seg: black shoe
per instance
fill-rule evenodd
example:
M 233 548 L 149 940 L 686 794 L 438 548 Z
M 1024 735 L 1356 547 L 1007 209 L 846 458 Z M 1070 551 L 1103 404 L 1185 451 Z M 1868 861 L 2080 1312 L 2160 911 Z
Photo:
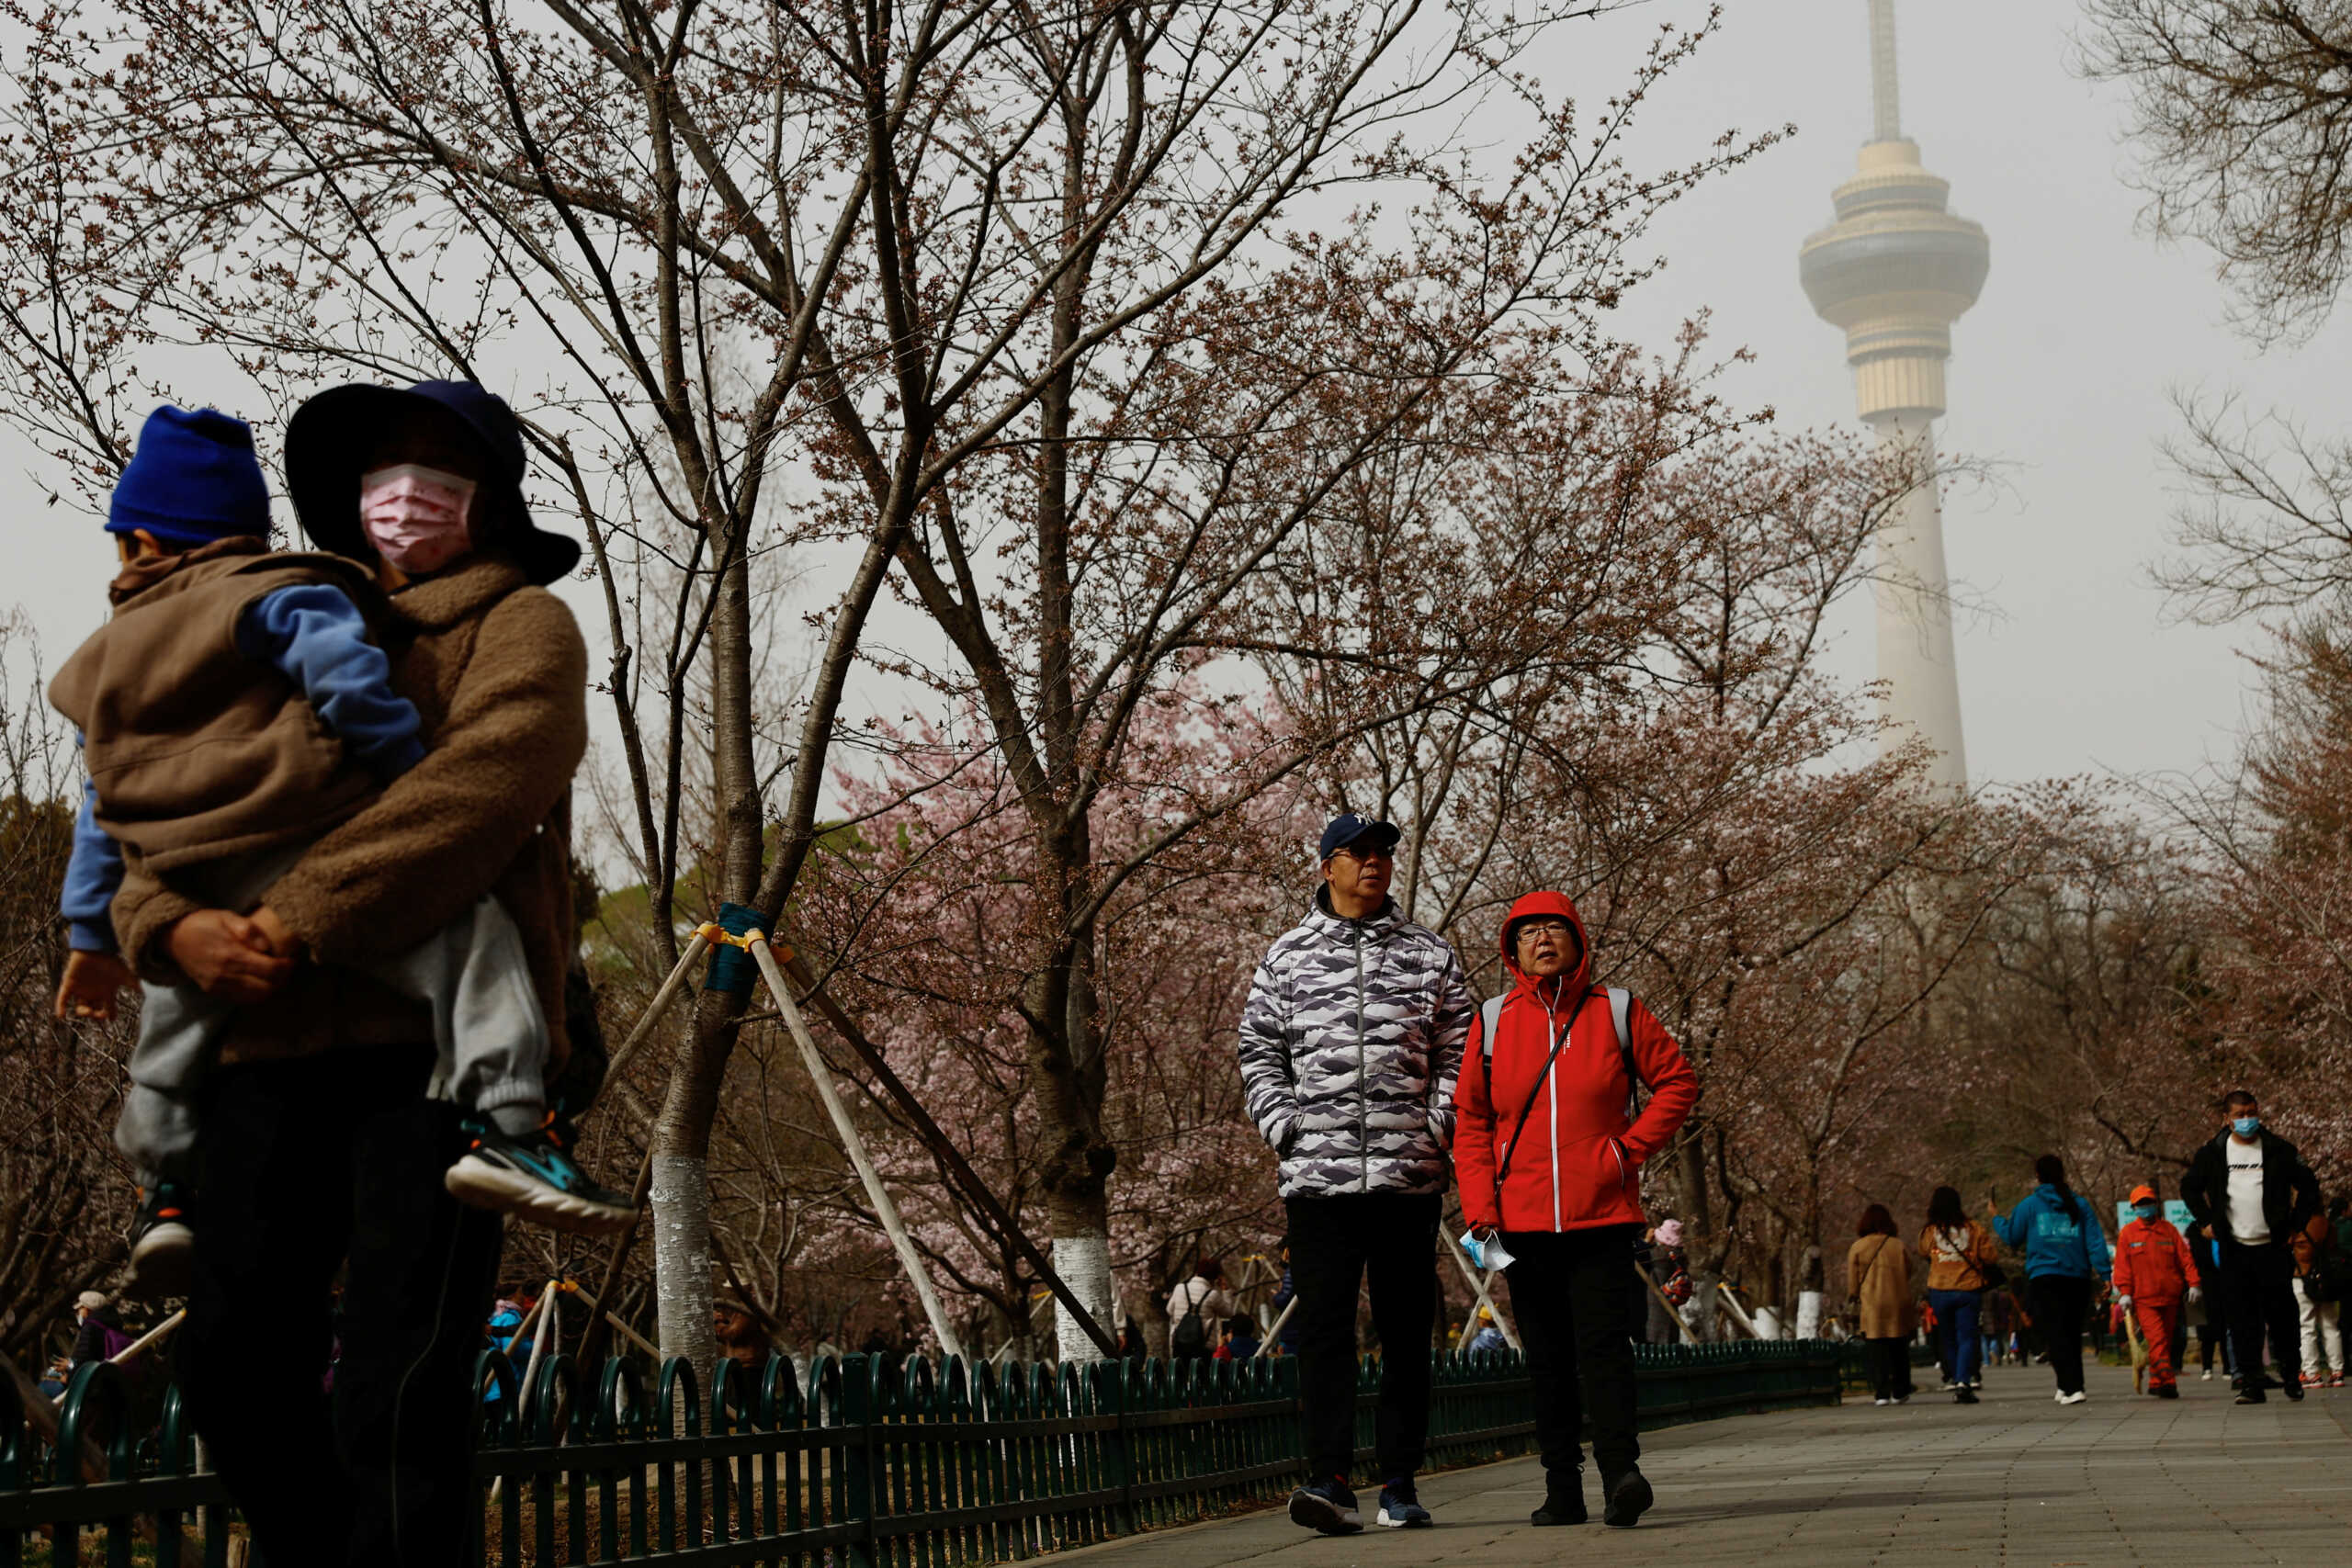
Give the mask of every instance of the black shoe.
M 464 1124 L 471 1141 L 469 1148 L 445 1174 L 445 1188 L 462 1201 L 475 1207 L 507 1212 L 558 1230 L 583 1234 L 607 1234 L 626 1227 L 636 1213 L 628 1196 L 599 1185 L 578 1168 L 566 1150 L 571 1140 L 569 1128 L 551 1111 L 537 1128 L 520 1137 L 507 1135 L 490 1122 L 470 1120 Z
M 1289 1497 L 1288 1513 L 1293 1522 L 1328 1535 L 1351 1535 L 1362 1531 L 1363 1524 L 1356 1497 L 1343 1477 L 1334 1477 L 1328 1481 L 1295 1489 Z
M 193 1195 L 178 1182 L 165 1180 L 141 1193 L 141 1200 L 128 1232 L 130 1274 L 126 1289 L 135 1298 L 153 1302 L 187 1294 L 192 1285 Z
M 2177 1399 L 2180 1396 L 2176 1383 L 2166 1382 L 2153 1386 L 2149 1391 L 2152 1396 L 2160 1399 Z
M 1634 1467 L 1613 1477 L 1604 1476 L 1604 1525 L 1630 1529 L 1654 1503 L 1652 1486 L 1637 1469 Z
M 1979 1397 L 1973 1389 L 1965 1385 L 1959 1385 L 1955 1392 L 1955 1403 L 1962 1404 L 1974 1404 L 1980 1403 Z
M 2299 1380 L 2290 1379 L 2283 1383 L 2282 1392 L 2290 1402 L 2301 1402 L 2305 1396 L 2304 1390 Z
M 2258 1387 L 2245 1387 L 2234 1397 L 2233 1403 L 2241 1405 L 2267 1404 L 2267 1394 Z
M 1542 1506 L 1531 1515 L 1531 1524 L 1537 1527 L 1580 1525 L 1588 1522 L 1589 1514 L 1582 1490 L 1582 1473 L 1581 1469 L 1557 1475 L 1547 1472 L 1545 1498 Z

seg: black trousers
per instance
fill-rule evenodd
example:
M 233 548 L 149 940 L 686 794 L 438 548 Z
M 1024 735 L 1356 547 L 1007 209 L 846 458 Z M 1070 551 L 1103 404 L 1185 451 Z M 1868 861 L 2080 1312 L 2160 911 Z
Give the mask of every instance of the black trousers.
M 1437 1299 L 1436 1235 L 1442 1196 L 1375 1192 L 1285 1200 L 1293 1280 L 1296 1290 L 1300 1398 L 1306 1453 L 1313 1478 L 1347 1477 L 1354 1467 L 1357 1399 L 1356 1305 L 1360 1283 L 1368 1281 L 1374 1325 L 1381 1344 L 1381 1377 L 1375 1421 L 1375 1457 L 1382 1481 L 1415 1475 L 1423 1461 L 1430 1394 L 1430 1349 Z
M 2083 1322 L 2094 1282 L 2089 1278 L 2045 1273 L 2030 1279 L 2031 1312 L 2043 1342 L 2058 1391 L 2064 1394 L 2084 1391 L 2083 1351 Z
M 445 1568 L 462 1562 L 480 1517 L 470 1474 L 476 1404 L 471 1379 L 492 1300 L 502 1237 L 498 1216 L 461 1206 L 444 1190 L 443 1174 L 465 1146 L 455 1107 L 423 1098 L 434 1052 L 410 1047 L 342 1047 L 313 1056 L 229 1067 L 212 1075 L 201 1094 L 195 1285 L 175 1353 L 193 1416 L 269 1568 Z M 322 1386 L 337 1327 L 343 1343 L 330 1396 Z M 338 1324 L 330 1290 L 339 1267 L 348 1265 Z
M 1910 1363 L 1910 1339 L 1900 1337 L 1869 1338 L 1866 1343 L 1875 1397 L 1889 1400 L 1908 1398 L 1915 1390 Z
M 1639 1225 L 1612 1225 L 1559 1233 L 1505 1233 L 1502 1242 L 1514 1259 L 1506 1272 L 1511 1305 L 1528 1360 L 1540 1450 L 1546 1472 L 1570 1477 L 1582 1466 L 1581 1429 L 1588 1412 L 1592 1422 L 1594 1458 L 1605 1476 L 1632 1468 L 1638 1459 L 1634 1358 L 1629 1329 L 1637 1303 L 1630 1292 L 1642 1289 L 1631 1264 Z
M 2237 1372 L 2247 1380 L 2247 1387 L 2258 1388 L 2265 1365 L 2264 1340 L 2266 1330 L 2282 1378 L 2292 1383 L 2301 1373 L 2300 1309 L 2292 1292 L 2293 1258 L 2290 1247 L 2273 1242 L 2248 1246 L 2223 1240 L 2220 1245 L 2220 1297 Z

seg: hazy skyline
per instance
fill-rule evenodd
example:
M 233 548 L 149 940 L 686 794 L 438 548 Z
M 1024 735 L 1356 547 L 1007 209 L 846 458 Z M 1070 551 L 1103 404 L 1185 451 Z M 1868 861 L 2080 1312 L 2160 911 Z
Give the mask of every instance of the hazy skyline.
M 2232 649 L 2255 643 L 2256 629 L 2170 626 L 2145 568 L 2166 549 L 2171 498 L 2156 444 L 2177 427 L 2165 393 L 2174 386 L 2240 390 L 2254 409 L 2281 405 L 2324 431 L 2339 420 L 2341 325 L 2298 350 L 2260 353 L 2229 331 L 2209 254 L 2159 245 L 2134 231 L 2141 197 L 2126 185 L 2122 96 L 2069 74 L 2067 37 L 2079 13 L 2052 0 L 1986 0 L 1963 7 L 1898 0 L 1904 122 L 1928 167 L 1952 182 L 1952 208 L 1990 231 L 1994 265 L 1980 303 L 1956 328 L 1945 446 L 1998 467 L 1999 483 L 1946 498 L 1946 544 L 1956 589 L 1993 613 L 1960 615 L 1957 653 L 1969 765 L 1976 783 L 2075 773 L 2186 769 L 2231 752 L 2245 713 L 2248 671 Z M 1858 424 L 1839 333 L 1813 315 L 1795 276 L 1799 243 L 1831 220 L 1830 197 L 1871 131 L 1864 0 L 1730 0 L 1722 34 L 1645 108 L 1635 147 L 1652 164 L 1685 161 L 1719 130 L 1797 122 L 1798 136 L 1684 201 L 1653 234 L 1669 268 L 1629 299 L 1617 325 L 1634 342 L 1663 348 L 1684 316 L 1711 309 L 1715 347 L 1756 353 L 1724 385 L 1739 402 L 1775 405 L 1784 428 Z M 12 581 L 0 598 L 26 608 L 52 668 L 101 615 L 108 548 L 89 521 L 27 487 L 10 532 Z M 1658 21 L 1703 17 L 1703 4 L 1665 1 L 1562 28 L 1535 62 L 1554 91 L 1578 90 L 1590 105 L 1615 90 Z M 1860 594 L 1849 606 L 1832 668 L 1857 682 L 1874 669 L 1869 603 Z M 603 611 L 593 584 L 566 589 L 593 640 L 602 642 Z M 8 435 L 0 457 L 21 470 L 27 448 Z
M 2209 252 L 2158 244 L 2134 229 L 2143 199 L 2126 184 L 2125 96 L 2072 75 L 2068 38 L 2081 21 L 2075 6 L 2046 0 L 1989 0 L 1962 7 L 1897 0 L 1904 127 L 1930 169 L 1952 182 L 1951 209 L 1985 225 L 1994 249 L 1991 275 L 1978 305 L 1956 325 L 1944 448 L 1998 466 L 1999 483 L 1947 496 L 1945 536 L 1956 593 L 1984 601 L 1991 615 L 1960 614 L 1957 654 L 1970 772 L 1978 784 L 2112 769 L 2127 773 L 2186 769 L 2231 753 L 2246 708 L 2247 670 L 2232 649 L 2256 642 L 2256 628 L 2171 626 L 2145 568 L 2169 548 L 2171 483 L 2156 445 L 2178 428 L 2166 394 L 2174 387 L 2239 390 L 2253 409 L 2280 405 L 2324 431 L 2339 422 L 2345 330 L 2338 322 L 2299 350 L 2261 353 L 2229 331 Z M 1832 220 L 1830 196 L 1871 130 L 1864 0 L 1733 0 L 1717 37 L 1644 115 L 1650 147 L 1729 125 L 1751 131 L 1794 120 L 1799 135 L 1682 204 L 1656 233 L 1670 266 L 1622 311 L 1628 337 L 1659 344 L 1689 312 L 1711 308 L 1715 345 L 1749 347 L 1758 357 L 1727 381 L 1743 402 L 1775 405 L 1784 428 L 1858 424 L 1839 332 L 1815 317 L 1797 284 L 1796 254 L 1804 236 Z M 1875 668 L 1869 606 L 1850 604 L 1834 667 L 1859 682 Z M 1614 18 L 1629 49 L 1665 8 L 1652 6 Z

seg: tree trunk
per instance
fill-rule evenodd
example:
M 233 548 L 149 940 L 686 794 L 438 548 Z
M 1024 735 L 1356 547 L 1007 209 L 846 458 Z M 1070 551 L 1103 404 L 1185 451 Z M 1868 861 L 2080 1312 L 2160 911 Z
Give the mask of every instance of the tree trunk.
M 1109 1251 L 1107 1179 L 1115 1164 L 1115 1152 L 1102 1133 L 1100 1118 L 1108 1076 L 1094 977 L 1092 931 L 1088 928 L 1031 990 L 1035 999 L 1056 997 L 1059 1006 L 1035 1013 L 1041 1020 L 1057 1018 L 1062 1027 L 1035 1032 L 1033 1053 L 1037 1061 L 1041 1130 L 1046 1154 L 1040 1175 L 1053 1227 L 1054 1266 L 1097 1322 L 1108 1325 L 1115 1320 L 1115 1292 Z M 1065 1361 L 1101 1360 L 1104 1352 L 1057 1302 L 1056 1316 L 1059 1354 Z
M 711 1324 L 713 1249 L 711 1246 L 707 1158 L 719 1088 L 738 1032 L 739 999 L 704 992 L 695 1018 L 692 1035 L 673 1070 L 654 1131 L 650 1198 L 657 1296 L 658 1344 L 663 1358 L 684 1356 L 701 1371 L 710 1369 L 718 1354 Z
M 1066 1213 L 1057 1203 L 1052 1255 L 1056 1269 L 1098 1323 L 1107 1325 L 1115 1321 L 1115 1292 L 1110 1257 L 1106 1209 L 1099 1196 L 1089 1211 L 1086 1206 L 1074 1206 Z M 1067 1363 L 1103 1359 L 1103 1351 L 1057 1301 L 1055 1309 L 1058 1358 Z
M 660 1349 L 664 1357 L 685 1356 L 706 1374 L 714 1367 L 717 1351 L 711 1324 L 712 1263 L 707 1156 L 720 1088 L 739 1033 L 743 998 L 705 991 L 696 1009 L 691 1042 L 671 1077 L 655 1130 L 652 1186 Z M 720 889 L 728 899 L 749 904 L 759 896 L 763 867 L 763 809 L 756 772 L 751 684 L 751 621 L 748 565 L 729 526 L 713 523 L 711 549 L 722 565 L 711 608 L 713 763 L 723 841 Z

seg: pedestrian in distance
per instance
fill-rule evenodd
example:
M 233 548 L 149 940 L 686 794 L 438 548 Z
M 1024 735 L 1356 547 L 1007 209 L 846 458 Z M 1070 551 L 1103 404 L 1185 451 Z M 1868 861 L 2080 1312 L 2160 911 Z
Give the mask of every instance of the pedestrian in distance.
M 2234 1355 L 2229 1343 L 2226 1324 L 2218 1295 L 2219 1263 L 2217 1243 L 2204 1229 L 2192 1222 L 2186 1235 L 2201 1283 L 2209 1287 L 2198 1302 L 2188 1304 L 2184 1314 L 2193 1325 L 2199 1340 L 2201 1381 L 2211 1381 L 2217 1348 L 2224 1376 L 2233 1388 L 2237 1385 Z
M 1644 1288 L 1643 1339 L 1651 1344 L 1677 1344 L 1684 1337 L 1679 1313 L 1693 1292 L 1684 1251 L 1682 1225 L 1679 1220 L 1668 1218 L 1655 1227 L 1642 1260 L 1651 1286 Z
M 78 1293 L 75 1305 L 76 1333 L 69 1359 L 69 1369 L 76 1369 L 86 1363 L 107 1360 L 133 1340 L 110 1297 L 92 1289 Z
M 1272 1353 L 1294 1357 L 1297 1353 L 1298 1337 L 1297 1314 L 1295 1310 L 1287 1311 L 1297 1297 L 1292 1269 L 1290 1247 L 1285 1244 L 1281 1249 L 1282 1274 L 1276 1290 L 1267 1303 L 1280 1327 L 1272 1336 Z
M 205 1210 L 196 1232 L 188 1315 L 174 1347 L 188 1410 L 263 1558 L 282 1564 L 392 1563 L 428 1568 L 462 1561 L 481 1515 L 471 1479 L 479 1405 L 472 1382 L 503 1241 L 500 1216 L 459 1201 L 447 1179 L 468 1154 L 502 1154 L 451 1098 L 432 1008 L 369 979 L 368 965 L 418 946 L 490 894 L 515 926 L 533 998 L 548 1024 L 550 1072 L 571 1054 L 564 983 L 576 945 L 568 799 L 586 739 L 587 651 L 568 609 L 546 586 L 569 573 L 580 550 L 531 519 L 520 423 L 501 400 L 471 384 L 431 382 L 413 388 L 344 387 L 313 397 L 291 416 L 285 446 L 288 491 L 304 530 L 320 548 L 368 566 L 385 598 L 381 636 L 395 694 L 417 708 L 424 756 L 315 842 L 268 888 L 266 908 L 240 914 L 130 864 L 111 912 L 123 953 L 142 971 L 234 1003 L 197 1096 L 196 1174 Z M 338 1329 L 343 1348 L 330 1393 L 319 1376 Z M 330 1286 L 340 1271 L 348 1282 L 335 1317 Z M 550 1109 L 568 1096 L 560 1077 L 545 1089 Z M 284 952 L 266 935 L 275 923 L 295 942 Z
M 1862 1212 L 1848 1258 L 1849 1311 L 1856 1324 L 1858 1336 L 1865 1340 L 1873 1379 L 1873 1404 L 1883 1406 L 1905 1404 L 1914 1391 L 1908 1357 L 1912 1323 L 1911 1252 L 1901 1239 L 1894 1219 L 1883 1204 L 1872 1203 Z
M 1256 1323 L 1245 1313 L 1237 1313 L 1225 1320 L 1220 1326 L 1220 1343 L 1213 1359 L 1224 1361 L 1245 1361 L 1255 1357 L 1261 1346 Z
M 2282 1390 L 2290 1401 L 2301 1400 L 2301 1328 L 2292 1285 L 2295 1260 L 2290 1241 L 2320 1209 L 2319 1184 L 2293 1145 L 2265 1128 L 2258 1101 L 2252 1092 L 2238 1089 L 2224 1098 L 2222 1109 L 2223 1125 L 2219 1134 L 2198 1149 L 2183 1179 L 2181 1193 L 2199 1228 L 2215 1240 L 2218 1261 L 2217 1280 L 2239 1379 L 2237 1404 L 2266 1403 L 2263 1345 L 2266 1330 L 2279 1364 Z
M 741 1299 L 723 1295 L 715 1301 L 712 1307 L 713 1337 L 724 1366 L 715 1369 L 722 1375 L 733 1375 L 740 1379 L 740 1388 L 748 1395 L 755 1396 L 774 1348 L 767 1323 Z
M 1429 1526 L 1415 1483 L 1424 1458 L 1430 1394 L 1430 1344 L 1437 1311 L 1437 1227 L 1450 1166 L 1453 1087 L 1473 1011 L 1460 960 L 1442 936 L 1408 920 L 1389 895 L 1398 829 L 1351 814 L 1333 818 L 1318 844 L 1320 886 L 1304 920 L 1274 943 L 1257 970 L 1239 1030 L 1238 1054 L 1248 1114 L 1279 1158 L 1296 1309 L 1299 1396 L 1309 1480 L 1289 1498 L 1292 1520 L 1327 1534 L 1351 1534 L 1363 1527 L 1351 1481 L 1356 1408 L 1356 1301 L 1367 1284 L 1377 1339 L 1398 1353 L 1383 1356 L 1375 1424 L 1376 1461 L 1383 1482 L 1376 1522 L 1393 1528 Z
M 2005 1218 L 1987 1201 L 1995 1234 L 2004 1245 L 2024 1252 L 2031 1320 L 2037 1328 L 2055 1380 L 2054 1402 L 2064 1404 L 2084 1404 L 2083 1341 L 2086 1312 L 2111 1265 L 2112 1252 L 2093 1212 L 2067 1182 L 2063 1159 L 2047 1153 L 2035 1161 L 2036 1188 Z
M 1983 1325 L 1986 1363 L 2009 1365 L 2014 1359 L 2015 1328 L 2016 1323 L 2014 1299 L 2008 1288 L 1998 1286 L 1987 1289 L 1981 1299 L 1981 1322 Z
M 1983 1347 L 1981 1325 L 1984 1298 L 1998 1259 L 1991 1235 L 1966 1216 L 1958 1190 L 1941 1185 L 1932 1193 L 1919 1243 L 1920 1255 L 1928 1261 L 1927 1300 L 1935 1314 L 1948 1376 L 1957 1404 L 1978 1404 Z
M 1482 1304 L 1476 1310 L 1471 1321 L 1471 1333 L 1463 1349 L 1467 1354 L 1498 1353 L 1508 1350 L 1510 1347 L 1489 1308 Z
M 1170 1326 L 1169 1359 L 1172 1362 L 1202 1360 L 1212 1358 L 1225 1322 L 1238 1313 L 1238 1303 L 1228 1289 L 1223 1263 L 1211 1256 L 1198 1260 L 1193 1274 L 1170 1292 L 1166 1303 Z
M 1607 1525 L 1631 1528 L 1655 1499 L 1638 1464 L 1633 1333 L 1644 1312 L 1634 1253 L 1646 1224 L 1639 1199 L 1641 1168 L 1673 1139 L 1698 1100 L 1697 1077 L 1678 1044 L 1646 1008 L 1623 989 L 1596 987 L 1590 943 L 1572 901 L 1549 890 L 1518 898 L 1504 923 L 1498 944 L 1513 987 L 1481 1009 L 1464 1058 L 1454 1148 L 1464 1218 L 1484 1247 L 1499 1242 L 1513 1315 L 1527 1359 L 1547 1497 L 1531 1518 L 1538 1526 L 1584 1523 L 1582 1425 L 1589 1417 Z M 1642 1088 L 1650 1095 L 1637 1116 L 1629 1111 Z
M 484 1326 L 484 1341 L 506 1359 L 518 1383 L 528 1364 L 534 1342 L 532 1328 L 533 1308 L 526 1290 L 515 1286 L 512 1291 L 501 1290 Z M 484 1404 L 497 1404 L 503 1397 L 500 1382 L 494 1377 L 486 1382 L 481 1395 Z
M 2148 1351 L 2147 1393 L 2159 1399 L 2177 1399 L 2177 1364 L 2184 1305 L 2201 1297 L 2201 1280 L 2187 1240 L 2165 1217 L 2154 1188 L 2142 1183 L 2128 1197 L 2135 1216 L 2119 1232 L 2112 1278 L 2118 1309 L 2136 1323 Z
M 2314 1214 L 2291 1241 L 2296 1264 L 2293 1289 L 2299 1311 L 2300 1349 L 2305 1386 L 2344 1386 L 2346 1369 L 2344 1343 L 2341 1328 L 2341 1292 L 2351 1259 L 2338 1255 L 2335 1235 L 2337 1221 L 2334 1215 Z M 2335 1208 L 2342 1210 L 2345 1201 L 2339 1196 Z

